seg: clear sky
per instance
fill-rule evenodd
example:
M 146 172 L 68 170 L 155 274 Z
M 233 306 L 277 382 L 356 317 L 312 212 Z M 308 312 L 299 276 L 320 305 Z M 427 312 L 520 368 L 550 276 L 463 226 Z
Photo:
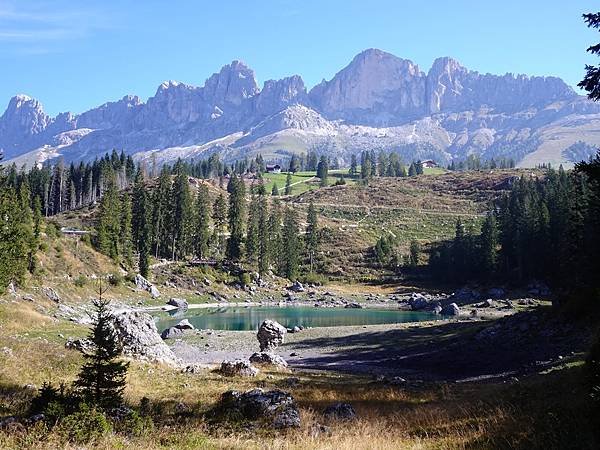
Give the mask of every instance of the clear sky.
M 580 15 L 599 6 L 583 0 L 443 0 L 436 1 L 368 0 L 228 0 L 207 1 L 107 0 L 100 1 L 34 0 L 0 0 L 0 115 L 13 94 L 25 93 L 39 99 L 50 114 L 68 110 L 78 113 L 129 93 L 138 95 L 144 100 L 153 95 L 161 81 L 172 79 L 201 86 L 206 78 L 234 59 L 240 59 L 254 69 L 260 84 L 268 79 L 300 74 L 309 88 L 324 78 L 330 78 L 363 49 L 375 47 L 414 61 L 426 72 L 437 56 L 453 56 L 469 69 L 500 74 L 507 72 L 559 76 L 573 86 L 582 78 L 585 63 L 599 63 L 584 50 L 600 40 L 600 33 L 587 29 Z

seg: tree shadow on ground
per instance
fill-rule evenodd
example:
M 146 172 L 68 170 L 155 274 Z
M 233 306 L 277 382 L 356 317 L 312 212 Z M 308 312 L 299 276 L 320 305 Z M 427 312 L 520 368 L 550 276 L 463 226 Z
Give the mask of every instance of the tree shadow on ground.
M 536 311 L 529 311 L 495 321 L 483 322 L 449 322 L 427 327 L 413 327 L 374 332 L 366 332 L 339 337 L 326 337 L 305 340 L 289 345 L 288 349 L 299 352 L 301 357 L 290 360 L 293 367 L 337 370 L 363 373 L 388 374 L 433 381 L 440 380 L 454 381 L 510 375 L 542 369 L 547 364 L 558 361 L 559 357 L 586 350 L 588 341 L 586 333 L 577 333 L 569 324 L 543 323 L 534 318 Z M 302 356 L 303 350 L 308 356 Z

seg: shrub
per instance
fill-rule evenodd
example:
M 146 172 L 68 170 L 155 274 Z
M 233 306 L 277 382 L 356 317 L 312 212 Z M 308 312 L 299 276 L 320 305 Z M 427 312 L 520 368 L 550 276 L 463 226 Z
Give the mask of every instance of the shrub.
M 245 272 L 241 272 L 239 277 L 239 281 L 242 286 L 246 286 L 250 285 L 251 281 L 251 279 L 249 273 Z
M 98 410 L 87 407 L 83 405 L 80 411 L 65 417 L 59 423 L 55 429 L 57 434 L 62 437 L 65 441 L 71 442 L 77 444 L 86 444 L 97 440 L 104 436 L 112 431 L 112 426 L 104 414 Z
M 118 286 L 122 284 L 123 282 L 123 277 L 121 274 L 117 273 L 111 273 L 113 274 L 109 274 L 107 278 L 109 283 L 113 286 Z
M 92 246 L 91 237 L 89 233 L 87 234 L 85 234 L 80 237 L 80 241 L 91 247 Z
M 317 273 L 308 273 L 298 278 L 299 281 L 305 284 L 312 284 L 320 286 L 323 286 L 327 284 L 329 280 L 328 279 L 325 275 Z
M 132 409 L 125 417 L 113 421 L 113 424 L 115 432 L 126 434 L 133 436 L 141 436 L 153 430 L 154 426 L 152 418 L 148 415 L 143 415 Z
M 87 283 L 87 279 L 85 275 L 80 275 L 76 277 L 73 282 L 76 287 L 84 287 Z

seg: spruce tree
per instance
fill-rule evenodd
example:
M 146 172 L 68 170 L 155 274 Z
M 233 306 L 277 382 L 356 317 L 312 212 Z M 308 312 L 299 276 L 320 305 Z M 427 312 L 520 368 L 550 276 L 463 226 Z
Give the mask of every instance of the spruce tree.
M 204 183 L 201 183 L 198 188 L 195 207 L 195 220 L 196 220 L 194 237 L 195 253 L 198 258 L 204 258 L 208 255 L 210 240 L 209 222 L 211 211 L 208 188 Z
M 409 251 L 410 253 L 409 258 L 409 262 L 411 267 L 416 268 L 419 264 L 420 260 L 421 246 L 419 242 L 413 239 L 410 243 Z
M 132 226 L 132 206 L 130 197 L 127 193 L 123 195 L 123 199 L 121 205 L 121 225 L 120 236 L 119 234 L 122 259 L 125 265 L 130 268 L 133 263 L 133 249 Z
M 274 183 L 272 188 L 271 195 L 274 196 L 279 196 L 279 190 L 277 184 L 278 183 Z
M 37 266 L 37 261 L 36 254 L 40 244 L 40 240 L 42 220 L 42 209 L 40 197 L 36 195 L 33 201 L 33 230 L 32 239 L 29 251 L 28 265 L 28 269 L 30 273 L 34 273 Z
M 318 164 L 317 171 L 317 177 L 320 178 L 320 186 L 325 188 L 328 184 L 328 161 L 326 156 L 322 155 Z
M 288 172 L 286 178 L 285 189 L 284 193 L 286 196 L 292 194 L 292 176 L 291 172 Z
M 129 363 L 118 360 L 122 350 L 119 344 L 113 325 L 113 317 L 109 307 L 110 301 L 103 298 L 106 288 L 100 279 L 97 292 L 99 297 L 93 301 L 95 311 L 94 321 L 88 338 L 93 343 L 93 351 L 82 353 L 86 361 L 82 367 L 74 385 L 86 402 L 102 408 L 116 407 L 122 404 Z
M 168 228 L 170 209 L 171 181 L 166 165 L 161 170 L 157 185 L 152 194 L 152 210 L 151 235 L 155 257 L 166 256 L 167 243 L 169 239 L 168 234 Z
M 227 219 L 227 208 L 225 198 L 221 193 L 216 199 L 213 205 L 213 212 L 212 217 L 214 226 L 212 240 L 215 254 L 218 258 L 222 257 L 225 247 L 225 240 L 224 236 L 226 231 Z
M 268 271 L 269 265 L 269 248 L 268 223 L 269 225 L 268 209 L 265 189 L 263 185 L 261 185 L 258 190 L 257 194 L 258 198 L 256 208 L 257 206 L 257 226 L 258 246 L 257 250 L 258 254 L 257 256 L 258 262 L 258 273 L 262 276 Z
M 252 265 L 257 261 L 259 240 L 258 231 L 258 212 L 259 214 L 258 206 L 259 200 L 258 195 L 254 194 L 252 198 L 250 205 L 247 224 L 246 241 L 245 240 L 246 257 L 249 264 Z
M 588 97 L 593 100 L 600 100 L 600 66 L 586 65 L 585 67 L 586 73 L 584 79 L 577 85 L 588 92 Z M 588 27 L 596 30 L 600 29 L 600 12 L 596 13 L 583 14 L 583 17 Z M 600 43 L 588 47 L 587 51 L 593 55 L 600 56 Z
M 310 272 L 313 273 L 319 245 L 319 236 L 317 212 L 311 199 L 309 205 L 307 215 L 307 225 L 305 241 L 305 247 L 308 257 Z
M 294 281 L 297 277 L 299 268 L 299 261 L 301 250 L 301 243 L 299 235 L 299 225 L 296 211 L 293 208 L 289 207 L 285 209 L 284 217 L 284 221 L 282 233 L 282 256 L 285 258 L 283 266 L 283 275 L 289 279 Z
M 496 219 L 494 213 L 488 213 L 482 225 L 481 234 L 481 260 L 482 264 L 481 269 L 487 278 L 491 277 L 495 272 L 497 264 L 498 254 L 498 233 Z
M 285 260 L 285 256 L 283 253 L 281 230 L 282 217 L 281 208 L 281 202 L 276 198 L 272 203 L 267 225 L 268 233 L 268 260 L 274 264 L 276 269 L 277 273 L 282 273 L 282 268 Z
M 110 176 L 106 182 L 106 189 L 102 198 L 100 204 L 96 226 L 97 238 L 97 246 L 98 250 L 116 261 L 119 256 L 119 237 L 121 228 L 120 217 L 121 217 L 119 196 L 116 185 L 114 180 L 114 176 Z
M 227 250 L 226 255 L 229 260 L 235 262 L 239 261 L 242 255 L 242 248 L 244 233 L 245 199 L 245 187 L 243 179 L 233 175 L 230 180 L 228 187 L 230 194 L 228 216 L 230 237 L 227 242 Z
M 350 175 L 355 176 L 357 173 L 357 159 L 355 154 L 352 154 L 351 159 L 351 163 L 349 173 L 350 171 Z
M 193 229 L 192 200 L 187 176 L 185 174 L 181 165 L 176 168 L 176 174 L 171 193 L 171 213 L 169 219 L 169 225 L 171 252 L 171 259 L 176 260 L 184 258 L 189 254 L 192 242 L 191 238 Z

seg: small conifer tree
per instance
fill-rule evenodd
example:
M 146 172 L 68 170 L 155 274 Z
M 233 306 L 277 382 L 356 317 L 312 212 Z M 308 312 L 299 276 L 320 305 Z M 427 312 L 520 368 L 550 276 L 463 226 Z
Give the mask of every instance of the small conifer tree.
M 122 350 L 116 338 L 116 334 L 112 322 L 112 314 L 109 308 L 110 300 L 103 299 L 103 295 L 108 288 L 99 279 L 98 290 L 98 298 L 93 301 L 95 312 L 93 326 L 90 332 L 89 339 L 93 345 L 93 351 L 83 352 L 86 362 L 82 367 L 74 386 L 80 393 L 84 401 L 103 408 L 108 408 L 118 406 L 122 403 L 129 363 L 118 360 Z

